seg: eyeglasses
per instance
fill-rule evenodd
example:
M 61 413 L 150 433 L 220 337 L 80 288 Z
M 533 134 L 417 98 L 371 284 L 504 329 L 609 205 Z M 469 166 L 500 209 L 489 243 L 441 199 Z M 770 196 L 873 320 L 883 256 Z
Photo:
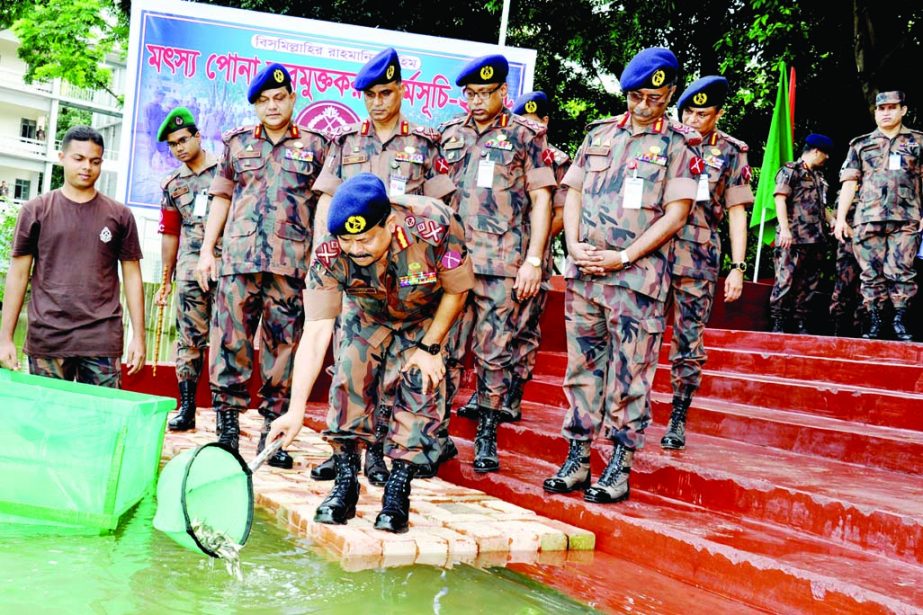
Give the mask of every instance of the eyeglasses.
M 642 102 L 646 102 L 647 106 L 658 106 L 666 102 L 666 96 L 661 94 L 655 95 L 645 95 L 641 94 L 636 91 L 630 91 L 628 94 L 628 98 L 632 103 L 639 104 Z
M 468 101 L 472 101 L 476 98 L 482 102 L 486 102 L 489 98 L 501 88 L 503 84 L 499 84 L 494 88 L 490 90 L 474 91 L 469 88 L 465 87 L 462 91 L 463 94 Z
M 180 146 L 184 146 L 194 137 L 188 136 L 180 138 L 178 141 L 173 142 L 171 141 L 167 141 L 169 149 L 174 149 Z

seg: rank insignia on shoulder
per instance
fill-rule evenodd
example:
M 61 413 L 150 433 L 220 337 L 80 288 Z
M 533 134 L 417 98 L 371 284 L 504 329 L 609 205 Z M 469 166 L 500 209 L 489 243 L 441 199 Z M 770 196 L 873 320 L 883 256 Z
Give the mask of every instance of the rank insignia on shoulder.
M 302 162 L 313 162 L 314 157 L 312 151 L 307 151 L 296 149 L 291 149 L 287 148 L 285 151 L 285 158 Z
M 435 271 L 429 271 L 425 272 L 420 272 L 405 276 L 399 276 L 399 286 L 404 287 L 429 284 L 434 284 L 437 280 L 437 276 Z
M 411 243 L 406 231 L 404 227 L 400 226 L 396 226 L 393 235 L 398 244 L 402 250 L 406 249 Z

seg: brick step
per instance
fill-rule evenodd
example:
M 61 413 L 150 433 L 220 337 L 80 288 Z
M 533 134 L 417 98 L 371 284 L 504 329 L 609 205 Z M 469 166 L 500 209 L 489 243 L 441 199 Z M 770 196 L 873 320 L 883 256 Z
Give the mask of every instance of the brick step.
M 470 442 L 459 437 L 460 456 L 444 465 L 439 476 L 454 483 L 476 488 L 544 515 L 596 532 L 597 549 L 654 568 L 677 579 L 769 610 L 829 612 L 918 612 L 923 606 L 923 568 L 783 528 L 744 518 L 737 514 L 721 514 L 634 488 L 631 499 L 616 505 L 596 505 L 583 502 L 581 493 L 555 497 L 544 492 L 540 482 L 556 470 L 556 466 L 531 456 L 505 453 L 503 472 L 483 475 L 475 473 L 469 464 L 473 456 Z
M 633 477 L 639 489 L 714 510 L 795 529 L 913 563 L 923 563 L 923 481 L 907 475 L 697 434 L 684 451 L 666 452 L 658 444 L 664 428 L 655 424 L 647 430 L 648 444 L 637 456 Z M 557 467 L 566 455 L 567 444 L 558 431 L 560 421 L 546 415 L 541 419 L 527 407 L 530 419 L 520 423 L 504 425 L 497 432 L 503 470 L 508 467 L 507 454 L 513 453 L 535 458 Z M 475 437 L 475 421 L 454 418 L 450 430 L 454 436 L 470 440 Z M 610 448 L 598 441 L 594 451 L 594 475 L 598 475 L 604 466 Z

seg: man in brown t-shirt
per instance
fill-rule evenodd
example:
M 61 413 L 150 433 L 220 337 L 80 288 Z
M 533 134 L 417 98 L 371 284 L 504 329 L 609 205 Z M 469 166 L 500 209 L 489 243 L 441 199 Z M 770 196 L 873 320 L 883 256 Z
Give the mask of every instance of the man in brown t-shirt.
M 133 335 L 127 350 L 128 375 L 137 373 L 144 364 L 145 346 L 143 293 L 140 266 L 142 255 L 133 215 L 127 207 L 97 192 L 94 186 L 102 168 L 103 138 L 95 129 L 76 125 L 65 134 L 59 158 L 64 170 L 64 185 L 60 189 L 43 195 L 24 204 L 17 221 L 10 269 L 7 275 L 4 307 L 0 329 L 0 366 L 19 369 L 13 336 L 27 286 L 31 276 L 32 296 L 29 306 L 29 326 L 24 351 L 29 356 L 30 372 L 39 375 L 117 388 L 121 385 L 120 357 L 124 345 L 117 264 L 121 263 Z

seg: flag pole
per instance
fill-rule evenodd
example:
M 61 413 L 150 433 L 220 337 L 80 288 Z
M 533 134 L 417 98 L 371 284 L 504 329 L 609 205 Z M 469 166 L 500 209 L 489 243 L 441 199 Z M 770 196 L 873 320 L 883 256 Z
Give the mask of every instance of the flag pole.
M 503 4 L 499 38 L 498 44 L 501 48 L 505 46 L 508 26 L 508 21 L 510 6 L 510 0 L 504 0 Z
M 764 207 L 761 213 L 761 218 L 759 227 L 759 231 L 757 239 L 757 251 L 755 257 L 755 264 L 754 268 L 753 283 L 758 281 L 759 264 L 760 262 L 763 242 L 762 239 L 765 225 L 766 215 L 766 208 Z

